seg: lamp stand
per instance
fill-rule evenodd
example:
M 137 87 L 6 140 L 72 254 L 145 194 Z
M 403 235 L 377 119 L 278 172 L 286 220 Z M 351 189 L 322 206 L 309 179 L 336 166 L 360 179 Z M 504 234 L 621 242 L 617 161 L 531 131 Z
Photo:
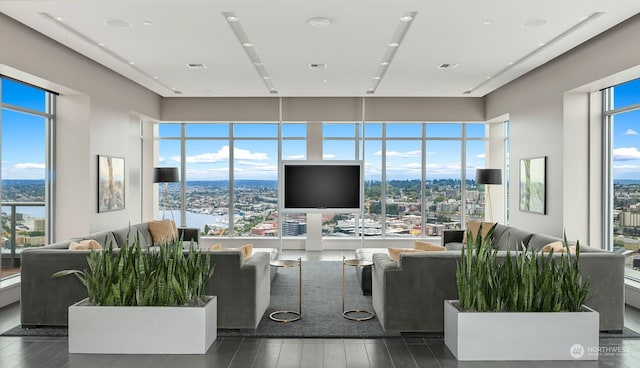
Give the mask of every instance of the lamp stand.
M 489 212 L 489 218 L 491 223 L 493 223 L 493 214 L 491 200 L 491 196 L 490 191 L 491 185 L 487 184 L 485 185 L 486 189 L 486 193 L 485 210 L 486 211 L 487 204 L 488 204 Z M 486 219 L 486 214 L 484 215 L 485 219 Z
M 168 186 L 168 182 L 166 182 L 164 183 L 165 189 L 165 197 L 163 203 L 163 214 L 162 218 L 163 220 L 165 219 L 166 207 L 166 202 L 168 198 L 169 194 Z M 173 211 L 171 208 L 171 213 L 172 219 L 175 225 L 175 220 L 173 212 Z

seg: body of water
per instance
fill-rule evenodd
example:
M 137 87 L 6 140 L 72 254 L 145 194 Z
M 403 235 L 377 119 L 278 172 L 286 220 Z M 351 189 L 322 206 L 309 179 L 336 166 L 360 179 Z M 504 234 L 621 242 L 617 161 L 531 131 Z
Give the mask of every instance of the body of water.
M 228 215 L 201 214 L 201 213 L 186 212 L 186 223 L 182 225 L 189 227 L 196 227 L 203 230 L 205 225 L 214 226 L 225 228 L 228 228 L 229 224 Z M 180 225 L 180 211 L 174 209 L 173 214 L 176 224 Z M 172 219 L 171 211 L 166 210 L 164 214 L 164 219 Z M 163 214 L 160 210 L 157 217 L 159 219 L 163 218 Z M 235 216 L 236 219 L 241 218 L 240 214 Z

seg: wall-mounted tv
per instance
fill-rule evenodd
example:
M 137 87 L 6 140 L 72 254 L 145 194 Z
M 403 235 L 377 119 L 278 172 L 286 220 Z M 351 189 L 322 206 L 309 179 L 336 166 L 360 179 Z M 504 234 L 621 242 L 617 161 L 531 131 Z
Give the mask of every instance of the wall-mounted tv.
M 282 210 L 289 212 L 360 212 L 362 200 L 363 170 L 362 161 L 282 161 L 282 168 L 281 188 L 283 201 Z

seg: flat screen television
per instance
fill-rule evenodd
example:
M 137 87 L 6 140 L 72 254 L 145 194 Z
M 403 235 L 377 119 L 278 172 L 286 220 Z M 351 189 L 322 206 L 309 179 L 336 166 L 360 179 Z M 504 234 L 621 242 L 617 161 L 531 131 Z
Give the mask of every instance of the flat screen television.
M 360 212 L 362 200 L 363 170 L 362 161 L 282 161 L 282 176 L 283 210 L 289 212 Z

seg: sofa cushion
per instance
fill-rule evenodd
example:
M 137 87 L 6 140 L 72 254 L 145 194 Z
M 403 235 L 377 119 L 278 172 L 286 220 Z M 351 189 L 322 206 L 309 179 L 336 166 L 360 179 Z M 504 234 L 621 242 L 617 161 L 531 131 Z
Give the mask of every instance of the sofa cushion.
M 500 240 L 500 239 L 505 232 L 511 228 L 510 226 L 501 224 L 498 223 L 495 227 L 494 229 L 492 243 L 494 247 Z
M 535 233 L 531 237 L 527 245 L 527 247 L 533 250 L 539 251 L 545 246 L 549 244 L 554 242 L 558 242 L 562 243 L 562 239 L 545 234 Z
M 465 246 L 465 244 L 460 242 L 450 242 L 446 244 L 445 247 L 447 251 L 461 251 Z
M 167 220 L 151 221 L 147 223 L 149 231 L 153 240 L 153 244 L 156 245 L 169 243 L 177 237 L 177 232 L 175 224 L 172 220 L 165 219 Z
M 493 244 L 494 248 L 500 251 L 507 251 L 505 250 L 518 251 L 523 250 L 522 245 L 527 246 L 533 234 L 531 232 L 512 227 L 504 232 L 499 238 L 498 242 Z
M 551 243 L 544 246 L 541 250 L 541 252 L 545 253 L 549 253 L 552 251 L 557 254 L 558 253 L 567 253 L 567 248 L 564 247 L 563 243 L 559 241 L 556 241 Z M 568 252 L 571 254 L 575 254 L 576 250 L 576 246 L 572 245 L 573 246 L 568 246 Z
M 149 231 L 147 223 L 140 223 L 142 224 L 137 224 L 118 229 L 113 231 L 114 236 L 120 248 L 127 243 L 128 238 L 128 245 L 134 245 L 137 237 L 139 239 L 141 248 L 145 249 L 153 245 L 151 235 Z

